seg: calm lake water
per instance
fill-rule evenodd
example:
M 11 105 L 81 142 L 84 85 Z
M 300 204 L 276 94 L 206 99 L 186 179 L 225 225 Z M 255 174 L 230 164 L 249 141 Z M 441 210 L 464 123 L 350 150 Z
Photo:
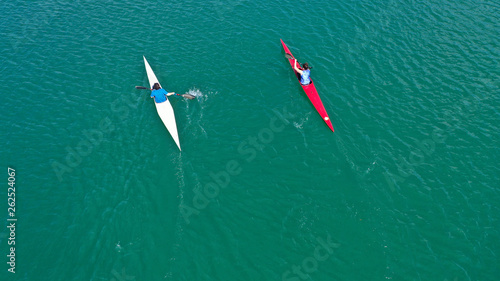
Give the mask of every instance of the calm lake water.
M 1 41 L 1 159 L 4 187 L 0 190 L 4 228 L 0 230 L 1 280 L 289 280 L 434 280 L 438 281 L 497 280 L 500 275 L 500 183 L 499 150 L 500 5 L 494 1 L 246 1 L 98 1 L 83 0 L 13 1 L 2 4 Z M 148 84 L 142 56 L 146 56 L 162 85 L 169 91 L 197 96 L 195 100 L 171 97 L 183 150 L 179 152 L 156 111 L 148 91 L 134 89 Z M 280 37 L 299 60 L 313 65 L 312 78 L 335 128 L 331 133 L 298 84 L 282 51 Z M 15 230 L 8 229 L 8 167 L 15 169 Z M 9 272 L 10 239 L 15 234 L 15 274 Z

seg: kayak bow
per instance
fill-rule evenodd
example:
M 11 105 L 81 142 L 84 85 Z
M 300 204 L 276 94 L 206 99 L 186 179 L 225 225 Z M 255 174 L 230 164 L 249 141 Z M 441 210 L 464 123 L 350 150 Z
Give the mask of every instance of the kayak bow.
M 334 130 L 333 126 L 316 89 L 312 79 L 311 78 L 311 83 L 307 85 L 301 85 L 304 91 L 317 111 L 324 121 L 333 132 Z M 285 52 L 291 58 L 287 58 L 294 72 L 298 79 L 300 84 L 300 75 L 294 68 L 294 58 L 292 54 L 287 47 L 284 42 L 280 39 Z M 299 64 L 299 68 L 301 68 L 300 66 Z
M 164 102 L 160 103 L 155 103 L 156 108 L 159 115 L 165 126 L 174 140 L 180 151 L 181 149 L 177 129 L 174 112 L 172 107 L 168 99 Z M 146 70 L 150 86 L 151 89 L 154 84 L 159 82 L 154 73 L 152 69 L 144 56 L 143 55 Z

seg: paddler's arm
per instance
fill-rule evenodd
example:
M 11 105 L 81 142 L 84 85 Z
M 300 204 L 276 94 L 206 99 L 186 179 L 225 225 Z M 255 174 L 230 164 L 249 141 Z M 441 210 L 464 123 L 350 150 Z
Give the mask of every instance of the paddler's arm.
M 167 93 L 167 96 L 175 95 L 177 93 L 173 92 L 169 92 L 171 93 Z
M 295 59 L 294 63 L 294 67 L 295 71 L 299 73 L 301 76 L 303 72 L 302 73 L 302 69 L 301 71 L 297 66 L 297 60 Z

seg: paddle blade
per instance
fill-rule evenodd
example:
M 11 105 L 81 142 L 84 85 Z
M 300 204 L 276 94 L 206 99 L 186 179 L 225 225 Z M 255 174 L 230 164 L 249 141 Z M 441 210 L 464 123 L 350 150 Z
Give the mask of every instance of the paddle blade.
M 136 89 L 149 89 L 149 88 L 141 86 L 135 86 Z
M 194 96 L 190 94 L 184 94 L 182 95 L 181 96 L 188 99 L 195 99 L 195 96 Z
M 291 55 L 286 53 L 285 56 L 287 59 L 296 59 Z

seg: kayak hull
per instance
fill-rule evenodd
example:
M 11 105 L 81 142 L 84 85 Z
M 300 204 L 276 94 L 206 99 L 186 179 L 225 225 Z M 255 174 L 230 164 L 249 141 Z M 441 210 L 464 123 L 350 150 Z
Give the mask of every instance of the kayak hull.
M 180 151 L 181 149 L 177 128 L 176 124 L 174 110 L 167 97 L 167 99 L 165 102 L 159 103 L 154 102 L 159 116 L 178 147 Z M 143 56 L 147 74 L 150 87 L 151 89 L 154 84 L 159 82 L 157 78 L 145 57 Z
M 321 100 L 314 84 L 313 80 L 311 78 L 311 83 L 307 85 L 301 85 L 300 82 L 300 75 L 294 68 L 294 58 L 292 54 L 284 42 L 280 39 L 284 50 L 286 54 L 290 55 L 292 58 L 288 60 L 299 82 L 304 91 L 311 102 L 323 120 L 331 130 L 334 133 L 334 128 Z M 296 63 L 299 64 L 299 62 Z M 299 67 L 300 69 L 300 64 Z

